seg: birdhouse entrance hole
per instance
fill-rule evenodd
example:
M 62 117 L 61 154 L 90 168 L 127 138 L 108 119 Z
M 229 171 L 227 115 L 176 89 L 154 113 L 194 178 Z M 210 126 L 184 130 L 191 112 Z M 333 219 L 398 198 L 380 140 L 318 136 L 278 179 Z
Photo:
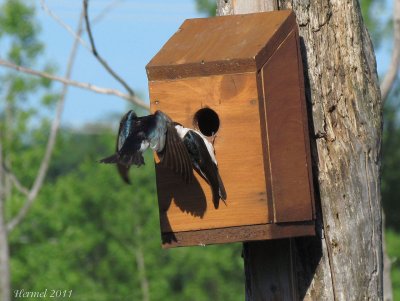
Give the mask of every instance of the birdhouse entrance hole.
M 215 111 L 209 108 L 204 108 L 199 110 L 195 113 L 193 122 L 195 126 L 199 129 L 202 134 L 206 136 L 210 136 L 214 135 L 218 131 L 220 123 L 218 115 Z

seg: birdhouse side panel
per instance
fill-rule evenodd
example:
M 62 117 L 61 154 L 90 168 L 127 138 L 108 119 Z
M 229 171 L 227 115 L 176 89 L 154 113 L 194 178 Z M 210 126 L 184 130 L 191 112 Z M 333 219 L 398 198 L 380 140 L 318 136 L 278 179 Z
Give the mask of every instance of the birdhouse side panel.
M 214 145 L 219 171 L 227 193 L 226 204 L 220 202 L 218 210 L 214 208 L 211 192 L 209 185 L 195 172 L 196 182 L 189 185 L 184 183 L 171 172 L 157 165 L 156 169 L 160 217 L 162 232 L 175 232 L 219 228 L 268 223 L 267 189 L 264 170 L 264 162 L 260 124 L 256 74 L 251 72 L 248 73 L 219 75 L 203 77 L 194 77 L 177 80 L 150 81 L 149 85 L 152 111 L 161 110 L 170 116 L 173 120 L 189 128 L 197 127 L 193 117 L 201 108 L 210 108 L 217 114 L 220 122 L 219 128 L 215 135 Z
M 304 107 L 303 85 L 302 72 L 299 68 L 301 59 L 298 55 L 298 40 L 297 31 L 293 30 L 263 67 L 262 72 L 265 100 L 266 117 L 269 147 L 269 157 L 270 161 L 272 194 L 274 209 L 274 222 L 285 222 L 308 221 L 313 219 L 313 195 L 311 174 L 309 172 L 309 140 L 305 138 L 308 132 L 307 118 L 303 115 L 307 113 Z

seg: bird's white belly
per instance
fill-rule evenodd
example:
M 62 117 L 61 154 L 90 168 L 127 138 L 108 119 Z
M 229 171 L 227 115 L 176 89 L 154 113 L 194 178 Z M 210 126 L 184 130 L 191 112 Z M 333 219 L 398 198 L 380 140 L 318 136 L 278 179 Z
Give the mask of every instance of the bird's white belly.
M 175 125 L 175 129 L 177 130 L 178 136 L 182 139 L 183 139 L 185 135 L 186 135 L 189 130 L 189 129 L 184 127 L 180 125 Z
M 183 139 L 184 137 L 187 133 L 190 130 L 197 133 L 203 140 L 206 146 L 212 160 L 216 165 L 218 165 L 214 152 L 214 148 L 211 142 L 210 143 L 207 139 L 201 132 L 194 129 L 192 129 L 186 128 L 180 125 L 176 125 L 175 127 L 180 138 Z

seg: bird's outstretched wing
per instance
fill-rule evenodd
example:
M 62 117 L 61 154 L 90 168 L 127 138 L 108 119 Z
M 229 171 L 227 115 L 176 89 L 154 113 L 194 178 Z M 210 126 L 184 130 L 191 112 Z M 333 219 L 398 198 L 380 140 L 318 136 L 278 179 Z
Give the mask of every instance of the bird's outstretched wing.
M 116 152 L 117 152 L 121 149 L 129 135 L 132 128 L 132 121 L 138 118 L 137 117 L 137 116 L 133 110 L 130 110 L 122 117 L 120 122 L 116 143 Z M 128 116 L 131 116 L 130 120 L 128 121 Z
M 165 146 L 163 150 L 158 153 L 162 166 L 164 166 L 172 170 L 176 173 L 180 175 L 184 179 L 186 183 L 191 183 L 193 180 L 193 172 L 191 160 L 189 155 L 183 142 L 180 138 L 175 128 L 172 123 L 168 123 L 167 126 Z
M 116 144 L 116 152 L 117 152 L 121 149 L 129 135 L 131 124 L 128 124 L 127 121 L 130 113 L 133 118 L 137 118 L 137 115 L 133 112 L 135 111 L 129 111 L 122 117 L 120 122 L 117 139 Z M 131 184 L 130 178 L 129 177 L 129 173 L 130 165 L 120 164 L 122 163 L 118 162 L 115 164 L 117 165 L 117 169 L 121 177 L 125 183 L 130 184 Z

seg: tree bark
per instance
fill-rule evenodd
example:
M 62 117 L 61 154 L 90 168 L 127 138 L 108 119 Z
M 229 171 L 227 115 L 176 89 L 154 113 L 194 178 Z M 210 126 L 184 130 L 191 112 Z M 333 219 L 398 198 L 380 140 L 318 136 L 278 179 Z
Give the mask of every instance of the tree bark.
M 358 1 L 279 0 L 279 9 L 292 9 L 296 14 L 300 32 L 307 99 L 310 116 L 311 139 L 313 152 L 313 163 L 317 194 L 317 237 L 295 238 L 292 246 L 295 260 L 293 260 L 294 281 L 292 299 L 317 300 L 383 300 L 382 274 L 383 270 L 382 247 L 382 227 L 380 185 L 380 164 L 382 120 L 382 104 L 378 82 L 375 59 L 370 38 L 363 22 Z M 256 4 L 256 11 L 238 11 L 238 3 L 246 0 L 217 1 L 219 13 L 243 13 L 259 11 Z M 269 271 L 258 267 L 264 262 L 257 262 L 258 275 Z M 251 262 L 247 260 L 245 251 L 245 269 L 251 268 Z M 250 300 L 258 300 L 264 297 L 260 295 Z

